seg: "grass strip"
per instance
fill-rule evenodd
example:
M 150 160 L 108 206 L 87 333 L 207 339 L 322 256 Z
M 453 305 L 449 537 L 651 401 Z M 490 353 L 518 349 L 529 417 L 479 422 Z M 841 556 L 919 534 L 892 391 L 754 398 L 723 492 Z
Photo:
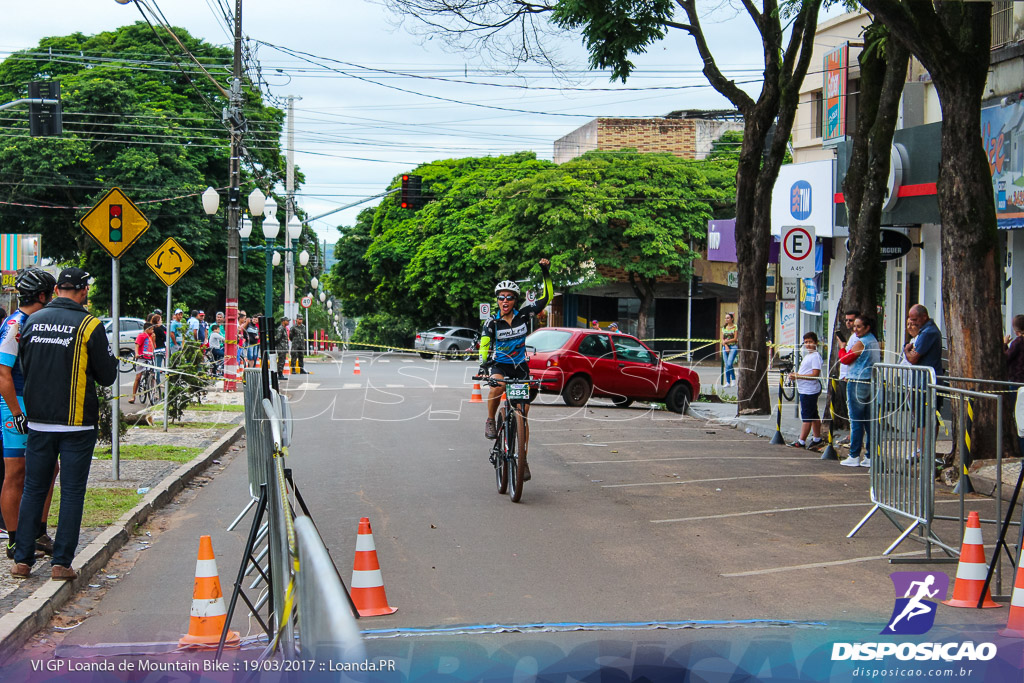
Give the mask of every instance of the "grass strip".
M 161 460 L 182 463 L 190 461 L 205 449 L 197 447 L 187 447 L 165 444 L 150 444 L 146 445 L 130 444 L 122 444 L 119 449 L 119 459 L 126 460 Z M 98 460 L 110 460 L 112 456 L 110 448 L 96 450 L 94 454 Z
M 226 404 L 198 404 L 196 405 L 190 405 L 186 410 L 192 411 L 209 412 L 244 412 L 245 408 L 244 405 Z
M 82 522 L 81 527 L 97 527 L 108 526 L 114 523 L 126 512 L 134 507 L 143 497 L 133 489 L 97 487 L 87 489 L 85 497 Z M 51 529 L 56 526 L 60 504 L 60 487 L 56 486 L 53 493 L 53 497 L 47 522 Z
M 234 426 L 234 422 L 222 421 L 224 422 L 210 421 L 187 421 L 176 423 L 170 421 L 168 425 L 169 429 L 182 428 L 205 429 L 222 429 Z M 142 424 L 136 426 L 141 429 L 163 429 L 162 418 L 153 425 Z

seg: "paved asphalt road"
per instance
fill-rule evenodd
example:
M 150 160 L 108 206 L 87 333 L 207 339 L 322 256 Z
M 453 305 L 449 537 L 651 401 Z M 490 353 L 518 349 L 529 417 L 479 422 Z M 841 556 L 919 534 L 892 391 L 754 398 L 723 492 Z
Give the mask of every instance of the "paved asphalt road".
M 716 428 L 696 419 L 640 406 L 619 410 L 600 400 L 583 409 L 568 408 L 558 398 L 542 396 L 532 410 L 530 459 L 533 475 L 518 506 L 497 494 L 482 432 L 484 406 L 470 404 L 469 380 L 476 363 L 423 361 L 414 356 L 360 356 L 361 375 L 353 375 L 353 355 L 331 363 L 310 364 L 313 373 L 287 382 L 297 421 L 288 465 L 346 582 L 349 578 L 359 518 L 370 518 L 388 597 L 397 613 L 360 621 L 361 629 L 429 628 L 468 624 L 551 624 L 603 622 L 788 620 L 840 626 L 858 623 L 877 635 L 893 608 L 892 572 L 923 567 L 895 567 L 879 556 L 899 532 L 879 514 L 852 540 L 845 536 L 868 510 L 868 470 L 819 461 L 817 454 L 781 447 L 736 430 Z M 176 513 L 127 575 L 117 581 L 89 617 L 68 635 L 64 647 L 177 641 L 187 626 L 198 536 L 212 533 L 222 585 L 230 592 L 250 518 L 232 533 L 224 530 L 248 500 L 245 457 L 236 457 Z M 962 610 L 942 608 L 936 622 L 940 627 L 993 629 L 1006 624 L 1006 610 Z M 717 636 L 737 643 L 754 637 L 732 628 L 717 631 Z M 937 528 L 944 541 L 959 545 L 956 526 Z M 919 546 L 908 541 L 896 551 L 920 558 Z M 940 497 L 939 511 L 955 514 L 953 499 Z M 244 633 L 251 629 L 243 615 L 236 615 L 233 625 Z M 970 506 L 991 517 L 989 503 L 979 499 Z M 956 565 L 926 565 L 952 575 Z M 496 648 L 513 637 L 489 636 Z M 579 635 L 563 634 L 567 647 Z M 676 643 L 694 639 L 680 631 Z

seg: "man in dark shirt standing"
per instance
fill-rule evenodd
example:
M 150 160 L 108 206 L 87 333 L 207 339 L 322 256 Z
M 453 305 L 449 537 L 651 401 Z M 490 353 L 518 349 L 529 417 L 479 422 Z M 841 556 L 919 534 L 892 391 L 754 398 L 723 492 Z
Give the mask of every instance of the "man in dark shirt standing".
M 942 338 L 941 333 L 934 321 L 930 319 L 928 309 L 921 304 L 914 304 L 908 311 L 908 328 L 913 328 L 917 330 L 915 338 L 903 348 L 907 359 L 912 365 L 926 366 L 934 368 L 936 377 L 943 376 L 943 372 L 941 356 L 942 352 Z
M 293 370 L 299 374 L 307 374 L 304 368 L 304 358 L 306 347 L 307 332 L 302 315 L 297 315 L 295 322 L 290 331 L 291 351 L 293 362 Z
M 113 384 L 118 375 L 117 362 L 100 321 L 86 311 L 90 275 L 80 268 L 63 269 L 57 279 L 56 297 L 42 309 L 29 317 L 20 336 L 19 355 L 25 380 L 24 394 L 27 434 L 24 490 L 19 511 L 18 538 L 33 538 L 58 459 L 60 463 L 61 503 L 51 562 L 53 580 L 75 580 L 78 574 L 70 567 L 78 544 L 86 487 L 95 444 L 99 409 L 95 382 L 107 386 Z M 34 559 L 34 544 L 16 543 L 11 574 L 17 578 L 29 577 Z

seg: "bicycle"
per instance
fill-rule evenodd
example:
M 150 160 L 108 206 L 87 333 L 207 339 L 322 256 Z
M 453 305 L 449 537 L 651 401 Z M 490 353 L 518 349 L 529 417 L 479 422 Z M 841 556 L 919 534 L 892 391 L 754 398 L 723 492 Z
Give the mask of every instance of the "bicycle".
M 156 405 L 160 397 L 160 389 L 155 370 L 147 366 L 140 374 L 138 390 L 139 400 L 143 405 L 149 401 L 152 405 Z M 152 359 L 144 362 L 153 363 Z
M 780 356 L 777 360 L 777 365 L 781 376 L 780 389 L 782 395 L 785 400 L 790 401 L 794 400 L 795 396 L 795 381 L 789 377 L 794 370 L 794 362 L 791 356 Z
M 489 376 L 474 375 L 472 379 L 494 387 L 505 385 L 504 401 L 498 410 L 496 417 L 497 436 L 491 449 L 489 460 L 495 469 L 496 483 L 499 494 L 507 493 L 513 503 L 518 503 L 521 499 L 523 491 L 523 478 L 527 455 L 527 447 L 524 438 L 527 432 L 527 419 L 523 407 L 529 403 L 531 391 L 530 384 L 540 385 L 540 380 L 530 379 L 500 379 Z M 511 415 L 513 419 L 506 418 Z

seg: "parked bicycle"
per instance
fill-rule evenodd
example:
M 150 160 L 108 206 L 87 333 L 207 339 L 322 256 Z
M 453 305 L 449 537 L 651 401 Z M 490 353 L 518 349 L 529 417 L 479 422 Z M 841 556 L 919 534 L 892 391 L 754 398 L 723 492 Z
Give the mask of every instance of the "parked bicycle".
M 476 375 L 472 379 L 486 384 L 492 387 L 505 386 L 504 400 L 497 413 L 495 422 L 497 433 L 489 458 L 495 469 L 496 483 L 499 494 L 507 493 L 514 504 L 520 501 L 523 491 L 523 478 L 527 457 L 527 446 L 526 439 L 528 426 L 525 408 L 529 403 L 531 391 L 530 385 L 539 385 L 541 380 L 531 379 L 500 379 L 489 376 Z
M 784 399 L 788 401 L 794 400 L 795 396 L 795 381 L 790 378 L 790 374 L 794 372 L 795 365 L 792 355 L 777 357 L 776 363 L 781 376 L 780 390 Z
M 146 404 L 148 402 L 152 405 L 156 405 L 159 401 L 161 397 L 161 389 L 158 382 L 155 370 L 147 367 L 140 373 L 138 389 L 138 397 L 142 404 Z

